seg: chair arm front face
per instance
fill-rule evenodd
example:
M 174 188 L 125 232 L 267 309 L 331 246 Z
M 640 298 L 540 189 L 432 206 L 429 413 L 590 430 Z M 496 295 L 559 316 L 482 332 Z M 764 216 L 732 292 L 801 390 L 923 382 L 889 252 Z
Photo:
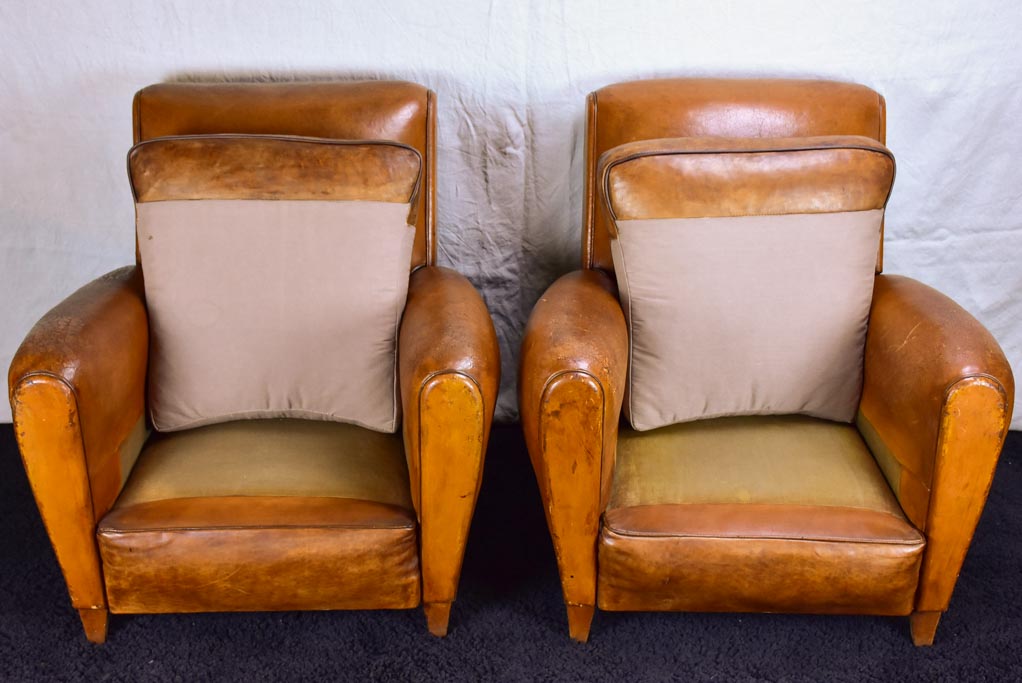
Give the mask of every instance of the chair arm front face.
M 865 371 L 859 426 L 883 468 L 908 517 L 928 537 L 916 605 L 917 612 L 946 610 L 960 569 L 987 496 L 1003 441 L 1010 423 L 1014 394 L 1013 374 L 998 343 L 976 319 L 946 296 L 908 277 L 878 275 L 876 281 L 865 351 Z
M 447 268 L 427 266 L 413 272 L 399 335 L 399 383 L 403 412 L 403 433 L 414 501 L 421 527 L 423 594 L 432 633 L 445 634 L 450 603 L 455 597 L 469 527 L 481 481 L 482 466 L 498 390 L 500 371 L 499 347 L 492 321 L 482 298 L 465 277 Z
M 628 332 L 613 278 L 598 270 L 583 270 L 565 275 L 551 286 L 536 305 L 526 329 L 522 349 L 519 388 L 520 415 L 529 452 L 535 470 L 559 566 L 573 638 L 585 640 L 595 599 L 596 581 L 596 541 L 602 512 L 609 496 L 628 361 Z
M 28 476 L 76 608 L 85 609 L 106 607 L 94 536 L 96 522 L 109 510 L 132 466 L 145 438 L 144 406 L 148 342 L 148 324 L 141 273 L 137 265 L 114 271 L 83 287 L 45 315 L 29 333 L 14 357 L 9 373 L 9 390 L 16 435 Z

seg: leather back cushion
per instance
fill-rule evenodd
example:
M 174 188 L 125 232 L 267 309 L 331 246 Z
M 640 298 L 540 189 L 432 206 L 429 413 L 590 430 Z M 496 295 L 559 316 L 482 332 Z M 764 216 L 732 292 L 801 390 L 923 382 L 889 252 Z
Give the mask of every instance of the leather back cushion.
M 395 432 L 400 417 L 396 391 L 396 334 L 405 301 L 414 229 L 411 225 L 422 164 L 417 150 L 397 143 L 336 141 L 290 137 L 217 135 L 158 138 L 135 146 L 129 154 L 129 171 L 136 200 L 137 230 L 151 329 L 149 408 L 154 427 L 165 432 L 242 418 L 295 417 L 349 422 L 380 431 Z
M 729 415 L 801 413 L 838 421 L 852 421 L 861 391 L 863 354 L 882 216 L 894 177 L 894 159 L 882 145 L 863 136 L 760 139 L 668 139 L 622 145 L 606 153 L 600 162 L 601 193 L 608 215 L 615 269 L 630 330 L 630 366 L 625 411 L 635 429 L 642 430 L 699 419 Z
M 862 85 L 822 80 L 667 78 L 618 83 L 596 90 L 589 98 L 586 205 L 584 256 L 586 267 L 613 268 L 604 207 L 599 200 L 596 176 L 598 161 L 604 152 L 623 144 L 644 140 L 683 137 L 727 137 L 740 138 L 845 135 L 867 136 L 884 143 L 885 131 L 885 106 L 883 98 L 875 91 Z

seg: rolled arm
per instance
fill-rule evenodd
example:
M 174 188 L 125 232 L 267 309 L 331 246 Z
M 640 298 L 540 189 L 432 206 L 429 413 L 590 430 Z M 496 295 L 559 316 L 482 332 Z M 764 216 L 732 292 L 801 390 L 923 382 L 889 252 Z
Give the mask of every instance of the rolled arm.
M 519 382 L 520 413 L 529 453 L 535 470 L 557 557 L 570 620 L 573 607 L 588 607 L 595 604 L 596 543 L 600 517 L 609 496 L 628 361 L 628 332 L 613 278 L 600 270 L 585 270 L 566 274 L 551 286 L 537 304 L 528 323 L 523 341 Z M 588 623 L 571 621 L 572 636 L 583 641 L 587 635 Z
M 858 424 L 911 521 L 926 533 L 927 540 L 916 610 L 933 611 L 945 610 L 986 498 L 1003 441 L 1010 423 L 1014 394 L 1013 375 L 1002 350 L 987 330 L 975 318 L 943 294 L 908 277 L 881 275 L 877 276 L 866 343 L 864 384 Z
M 427 266 L 413 272 L 398 341 L 399 383 L 403 412 L 403 431 L 412 487 L 412 497 L 421 523 L 423 590 L 431 631 L 441 636 L 446 630 L 446 615 L 429 611 L 431 605 L 448 605 L 455 597 L 468 531 L 481 480 L 482 467 L 499 384 L 500 367 L 499 350 L 495 331 L 484 301 L 465 277 L 447 268 Z
M 28 477 L 76 607 L 89 609 L 105 606 L 94 539 L 94 524 L 111 507 L 145 438 L 144 406 L 148 340 L 148 327 L 141 273 L 136 265 L 111 272 L 83 287 L 46 314 L 29 333 L 15 355 L 9 371 L 9 392 L 16 435 Z

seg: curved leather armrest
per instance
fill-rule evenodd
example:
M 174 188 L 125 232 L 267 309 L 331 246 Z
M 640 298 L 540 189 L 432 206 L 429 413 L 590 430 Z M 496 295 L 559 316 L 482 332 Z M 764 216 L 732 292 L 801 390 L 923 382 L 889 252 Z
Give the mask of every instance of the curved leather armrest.
M 563 588 L 570 615 L 572 606 L 593 606 L 595 599 L 595 545 L 600 516 L 609 496 L 628 361 L 628 331 L 612 277 L 597 269 L 568 273 L 553 284 L 536 305 L 527 325 L 522 350 L 519 383 L 520 414 L 529 452 L 535 469 L 559 565 Z M 572 623 L 573 638 L 584 640 L 588 630 Z
M 908 517 L 928 538 L 916 610 L 945 610 L 985 500 L 1011 416 L 1014 397 L 1014 383 L 1011 369 L 999 345 L 981 323 L 949 298 L 922 283 L 906 277 L 878 275 L 876 281 L 866 344 L 864 384 L 858 425 L 885 472 Z
M 465 277 L 448 268 L 426 266 L 413 272 L 398 341 L 400 391 L 404 416 L 403 431 L 414 502 L 421 524 L 422 543 L 423 595 L 432 632 L 441 636 L 446 630 L 446 617 L 430 611 L 430 605 L 448 604 L 454 599 L 471 517 L 481 481 L 482 467 L 499 385 L 500 364 L 498 343 L 492 321 L 482 298 Z
M 148 323 L 140 268 L 131 266 L 111 272 L 78 290 L 49 312 L 33 327 L 14 357 L 9 373 L 9 390 L 16 435 L 28 476 L 76 607 L 85 608 L 105 606 L 93 536 L 95 523 L 112 506 L 145 438 L 144 408 L 148 342 Z

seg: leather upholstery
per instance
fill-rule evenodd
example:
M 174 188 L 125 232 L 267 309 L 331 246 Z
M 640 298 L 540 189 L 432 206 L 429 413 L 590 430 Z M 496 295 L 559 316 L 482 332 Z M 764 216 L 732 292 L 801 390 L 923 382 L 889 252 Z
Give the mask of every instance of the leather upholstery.
M 648 432 L 621 431 L 614 488 L 600 534 L 598 606 L 610 610 L 774 611 L 909 614 L 925 539 L 905 518 L 878 467 L 854 427 L 804 416 L 723 418 L 684 424 Z
M 681 138 L 643 141 L 621 145 L 604 154 L 597 169 L 610 220 L 607 228 L 614 237 L 618 220 L 796 214 L 810 214 L 881 209 L 886 205 L 893 183 L 895 162 L 892 154 L 881 144 L 868 138 L 851 136 L 822 136 L 802 138 L 721 139 L 713 138 Z
M 111 612 L 179 612 L 224 610 L 410 608 L 419 603 L 419 566 L 415 523 L 400 438 L 344 424 L 297 420 L 260 420 L 228 423 L 151 437 L 115 506 L 97 528 Z
M 880 143 L 862 136 L 818 136 L 803 138 L 676 138 L 627 143 L 606 152 L 599 163 L 601 203 L 606 204 L 616 274 L 631 337 L 626 415 L 635 429 L 649 429 L 684 421 L 728 415 L 801 413 L 834 420 L 851 421 L 860 395 L 863 351 L 883 211 L 892 187 L 895 166 L 892 154 Z
M 418 151 L 424 161 L 424 171 L 415 214 L 417 231 L 411 266 L 435 263 L 436 254 L 435 233 L 436 139 L 435 94 L 415 83 L 392 81 L 355 81 L 351 82 L 261 83 L 201 84 L 197 83 L 162 83 L 147 87 L 136 94 L 133 107 L 134 143 L 161 137 L 214 134 L 242 134 L 300 136 L 346 140 L 389 140 L 409 145 Z
M 841 135 L 866 136 L 885 143 L 885 103 L 881 96 L 865 86 L 835 82 L 768 79 L 690 79 L 679 78 L 626 82 L 607 86 L 592 93 L 587 100 L 586 169 L 583 204 L 583 267 L 613 270 L 606 210 L 597 200 L 598 164 L 601 155 L 618 145 L 643 140 L 684 137 L 719 137 L 742 138 Z
M 817 81 L 726 79 L 666 79 L 610 85 L 588 96 L 582 270 L 557 281 L 537 304 L 526 331 L 519 384 L 521 417 L 556 553 L 572 639 L 587 640 L 596 603 L 606 609 L 830 612 L 910 615 L 912 639 L 918 645 L 931 644 L 942 612 L 947 607 L 986 496 L 1010 418 L 1014 391 L 1012 373 L 999 346 L 975 319 L 940 293 L 904 277 L 876 276 L 866 342 L 864 387 L 855 426 L 798 421 L 806 418 L 743 418 L 765 427 L 773 419 L 778 440 L 751 429 L 752 423 L 727 418 L 638 434 L 618 427 L 627 368 L 628 332 L 613 283 L 608 213 L 598 200 L 598 160 L 603 159 L 631 167 L 606 189 L 618 193 L 620 216 L 656 215 L 666 206 L 672 211 L 741 213 L 751 197 L 782 212 L 788 201 L 813 202 L 812 192 L 795 192 L 791 182 L 813 183 L 813 176 L 767 161 L 755 193 L 736 196 L 723 190 L 734 171 L 755 179 L 751 153 L 744 170 L 732 162 L 712 168 L 724 178 L 705 187 L 688 183 L 674 195 L 643 186 L 651 163 L 677 165 L 678 159 L 651 159 L 666 143 L 756 149 L 764 137 L 858 136 L 885 142 L 884 98 L 863 86 Z M 688 158 L 671 172 L 686 180 Z M 829 463 L 812 461 L 811 452 L 832 454 Z M 665 139 L 694 137 L 717 138 L 703 141 Z M 824 205 L 838 196 L 816 196 Z M 682 459 L 667 456 L 676 447 Z
M 627 372 L 628 334 L 613 278 L 598 270 L 584 270 L 564 275 L 547 290 L 534 309 L 525 330 L 518 387 L 521 419 L 529 455 L 535 470 L 557 558 L 562 587 L 569 614 L 582 615 L 578 625 L 571 621 L 572 636 L 584 640 L 588 633 L 588 622 L 596 597 L 596 558 L 594 550 L 602 513 L 609 497 L 615 462 L 619 422 Z
M 928 546 L 923 564 L 916 610 L 923 612 L 941 612 L 948 607 L 956 581 L 984 505 L 1011 417 L 1014 400 L 1014 377 L 1001 348 L 982 324 L 948 297 L 908 277 L 877 276 L 866 347 L 864 387 L 860 410 L 872 448 L 888 452 L 900 471 L 892 486 L 909 518 L 926 533 Z
M 459 575 L 499 381 L 499 352 L 486 306 L 467 280 L 447 269 L 419 268 L 412 276 L 402 330 L 399 392 L 410 416 L 403 439 L 342 424 L 271 420 L 223 425 L 149 437 L 143 417 L 150 338 L 140 267 L 119 269 L 83 288 L 47 314 L 28 335 L 10 368 L 10 395 L 20 450 L 42 515 L 89 641 L 106 640 L 108 612 L 368 608 L 408 608 L 423 600 L 430 632 L 445 635 Z M 276 183 L 310 195 L 361 192 L 374 182 L 407 200 L 410 179 L 389 173 L 418 156 L 422 161 L 413 267 L 431 264 L 435 257 L 435 95 L 408 82 L 271 84 L 160 84 L 139 92 L 134 103 L 135 143 L 161 137 L 233 134 L 268 136 L 256 157 L 230 161 L 244 179 L 242 194 L 272 199 Z M 136 148 L 142 199 L 156 201 L 188 195 L 189 186 L 160 184 L 162 163 L 186 164 L 194 173 L 188 177 L 216 183 L 201 160 L 218 141 L 178 140 Z M 278 136 L 391 141 L 371 146 L 331 143 L 333 155 L 364 155 L 380 172 L 361 179 L 298 144 Z M 238 187 L 219 186 L 220 199 L 239 196 Z M 267 166 L 275 160 L 287 167 L 279 172 Z
M 136 202 L 208 199 L 272 199 L 348 201 L 367 200 L 408 204 L 415 211 L 421 182 L 421 155 L 414 147 L 389 142 L 371 143 L 339 140 L 270 136 L 215 135 L 165 138 L 138 143 L 128 153 L 129 178 Z M 415 224 L 414 214 L 407 222 Z
M 410 280 L 408 298 L 398 338 L 399 380 L 403 412 L 403 437 L 411 484 L 411 496 L 420 521 L 423 595 L 432 632 L 441 636 L 446 629 L 446 615 L 455 597 L 470 523 L 478 495 L 485 453 L 499 386 L 500 364 L 496 333 L 483 300 L 467 279 L 451 269 L 431 266 L 416 270 Z
M 159 139 L 138 144 L 129 152 L 129 169 L 135 194 L 138 249 L 143 268 L 153 343 L 150 356 L 149 415 L 155 429 L 170 431 L 234 419 L 276 417 L 340 420 L 384 431 L 396 431 L 400 417 L 396 388 L 396 335 L 406 293 L 415 229 L 408 225 L 410 207 L 414 207 L 421 166 L 418 152 L 406 145 L 260 136 L 222 135 Z
M 418 606 L 420 582 L 415 524 L 409 510 L 345 498 L 257 497 L 244 496 L 163 500 L 116 508 L 99 524 L 98 535 L 110 612 L 137 613 L 319 609 L 392 609 Z
M 148 328 L 140 270 L 135 266 L 120 269 L 87 284 L 50 311 L 34 326 L 14 356 L 9 372 L 9 388 L 16 437 L 32 490 L 64 576 L 73 606 L 79 610 L 89 640 L 102 641 L 106 635 L 106 599 L 94 534 L 96 521 L 109 510 L 120 490 L 135 454 L 121 455 L 138 443 L 139 424 L 143 419 L 148 338 Z
M 684 527 L 674 529 L 671 535 L 646 537 L 623 533 L 605 524 L 601 533 L 599 549 L 599 608 L 609 610 L 650 610 L 790 612 L 906 615 L 911 612 L 923 545 L 919 540 L 891 539 L 884 535 L 862 539 L 761 538 L 761 532 L 729 536 L 719 530 L 728 520 L 708 520 L 714 531 L 705 535 L 688 534 Z M 764 522 L 774 522 L 773 516 L 783 512 L 772 506 Z M 798 515 L 813 514 L 811 510 L 798 510 Z

